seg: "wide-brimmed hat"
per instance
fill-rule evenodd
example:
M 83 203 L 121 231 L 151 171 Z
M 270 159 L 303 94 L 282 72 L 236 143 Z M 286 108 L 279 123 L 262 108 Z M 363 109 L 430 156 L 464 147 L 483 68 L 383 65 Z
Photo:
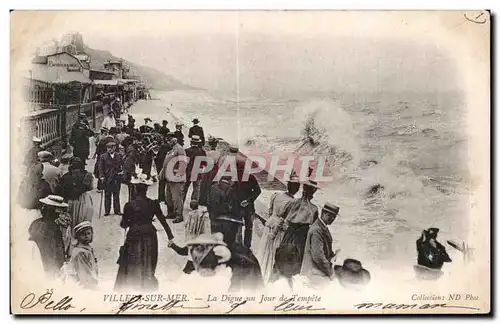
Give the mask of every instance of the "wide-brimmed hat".
M 341 284 L 362 285 L 367 284 L 371 278 L 370 274 L 367 270 L 363 268 L 361 262 L 355 259 L 345 259 L 342 266 L 338 265 L 334 265 L 334 270 L 337 277 L 338 277 Z
M 320 188 L 318 184 L 317 181 L 315 181 L 311 179 L 307 179 L 307 180 L 300 182 L 305 186 L 309 186 L 317 189 L 321 189 Z
M 336 214 L 338 215 L 340 207 L 339 209 L 339 207 L 332 204 L 328 202 L 326 202 L 323 207 L 322 211 L 331 213 Z
M 37 153 L 37 156 L 38 158 L 41 162 L 50 161 L 53 157 L 52 153 L 48 151 L 41 151 Z
M 93 229 L 92 224 L 88 221 L 83 221 L 81 222 L 73 228 L 73 234 L 75 237 L 81 232 L 88 228 Z
M 149 122 L 147 121 L 152 121 L 152 119 L 148 117 L 144 118 L 145 123 Z
M 46 197 L 39 200 L 42 204 L 58 207 L 64 207 L 64 208 L 68 207 L 68 204 L 64 202 L 64 198 L 60 196 L 54 195 L 50 195 Z
M 196 118 L 195 118 L 191 121 L 195 124 L 198 124 L 200 121 Z
M 87 118 L 87 115 L 84 113 L 79 113 L 79 117 L 82 118 Z
M 198 236 L 191 240 L 186 243 L 187 246 L 192 245 L 221 245 L 226 246 L 226 244 L 223 240 L 223 235 L 220 233 L 209 234 L 205 233 Z
M 37 143 L 41 143 L 42 141 L 39 137 L 33 136 L 32 141 Z
M 117 146 L 117 143 L 113 141 L 109 141 L 111 142 L 106 143 L 106 147 L 113 147 Z
M 196 135 L 192 135 L 191 139 L 191 143 L 198 144 L 202 143 L 202 141 L 200 137 L 201 136 Z

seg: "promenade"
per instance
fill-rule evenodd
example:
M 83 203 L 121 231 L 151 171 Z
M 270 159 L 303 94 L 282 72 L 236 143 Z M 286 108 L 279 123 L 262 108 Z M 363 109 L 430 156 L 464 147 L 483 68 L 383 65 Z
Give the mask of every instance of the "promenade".
M 104 216 L 104 204 L 100 194 L 94 188 L 92 195 L 94 206 L 94 217 L 92 222 L 95 230 L 93 247 L 98 259 L 100 283 L 101 289 L 112 291 L 118 268 L 117 261 L 119 248 L 124 242 L 125 232 L 119 225 L 122 216 L 114 215 Z M 168 287 L 169 283 L 175 281 L 182 274 L 182 270 L 186 262 L 186 258 L 178 255 L 171 249 L 167 247 L 168 238 L 159 221 L 155 219 L 154 224 L 158 231 L 158 242 L 159 248 L 158 265 L 155 273 L 161 287 Z M 143 124 L 142 118 L 149 116 L 154 120 L 168 119 L 170 127 L 179 119 L 165 109 L 160 111 L 159 102 L 154 100 L 140 100 L 130 108 L 129 114 L 133 115 L 138 126 Z M 174 233 L 176 245 L 184 245 L 184 223 L 173 224 L 171 220 L 166 220 Z M 254 223 L 254 229 L 252 249 L 256 249 L 263 225 L 257 218 Z M 120 193 L 120 201 L 122 208 L 128 200 L 128 188 L 123 184 Z M 148 197 L 155 200 L 158 196 L 158 182 L 148 188 Z M 189 190 L 184 209 L 184 216 L 189 213 L 189 199 L 192 189 Z M 89 159 L 86 168 L 90 173 L 94 171 L 95 160 Z M 267 208 L 260 201 L 256 206 L 257 211 L 261 213 Z M 165 216 L 167 213 L 167 209 L 164 203 L 160 203 Z M 91 143 L 91 157 L 95 148 L 94 143 Z M 102 202 L 101 216 L 99 218 L 99 210 Z M 263 197 L 268 197 L 269 193 L 263 193 Z

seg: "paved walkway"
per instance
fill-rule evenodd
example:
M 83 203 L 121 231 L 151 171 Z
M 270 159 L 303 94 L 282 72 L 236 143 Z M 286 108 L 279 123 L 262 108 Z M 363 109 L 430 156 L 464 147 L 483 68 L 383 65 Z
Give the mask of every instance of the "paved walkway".
M 102 288 L 111 290 L 114 284 L 118 268 L 116 261 L 118 257 L 118 252 L 120 247 L 124 241 L 124 231 L 119 225 L 122 216 L 112 215 L 104 216 L 104 204 L 101 200 L 101 194 L 94 189 L 92 193 L 94 205 L 94 217 L 92 222 L 95 228 L 95 232 L 93 246 L 98 259 L 99 273 Z M 181 274 L 186 261 L 185 257 L 177 255 L 175 252 L 167 247 L 168 238 L 159 221 L 155 219 L 154 224 L 158 231 L 159 253 L 156 275 L 160 284 L 160 290 L 164 286 L 168 286 L 168 282 L 175 281 Z M 154 103 L 154 101 L 140 101 L 129 110 L 132 115 L 149 113 L 155 107 L 149 103 Z M 179 245 L 183 245 L 184 241 L 184 223 L 173 224 L 171 220 L 167 221 L 173 232 L 175 237 L 174 241 Z M 254 223 L 253 247 L 257 246 L 259 237 L 262 230 L 262 225 L 257 219 Z M 128 187 L 123 184 L 120 193 L 121 211 L 123 211 L 123 207 L 128 200 Z M 158 187 L 157 182 L 148 189 L 148 198 L 157 199 Z M 95 160 L 87 160 L 87 170 L 92 173 L 94 169 Z M 188 200 L 184 207 L 184 212 L 186 216 L 189 211 Z M 255 207 L 262 212 L 265 207 L 262 203 Z M 161 206 L 165 216 L 167 211 L 165 204 L 162 202 Z M 168 121 L 177 120 L 176 116 L 171 115 Z M 101 202 L 102 204 L 101 216 L 99 218 L 99 208 Z M 135 117 L 139 125 L 141 125 L 139 118 Z M 91 153 L 92 157 L 94 147 L 92 144 Z M 188 197 L 190 196 L 191 188 L 188 193 Z

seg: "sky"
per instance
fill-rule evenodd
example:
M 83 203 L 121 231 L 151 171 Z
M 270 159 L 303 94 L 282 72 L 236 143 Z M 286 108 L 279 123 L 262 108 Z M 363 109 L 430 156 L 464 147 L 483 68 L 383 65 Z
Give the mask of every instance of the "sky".
M 460 88 L 462 81 L 459 67 L 462 54 L 452 41 L 453 26 L 464 23 L 456 20 L 458 15 L 440 15 L 416 13 L 371 12 L 305 12 L 287 11 L 247 12 L 217 11 L 192 12 L 145 12 L 141 14 L 130 12 L 97 12 L 90 15 L 97 23 L 90 22 L 89 13 L 83 12 L 53 19 L 53 26 L 65 26 L 56 30 L 61 32 L 78 31 L 82 33 L 85 43 L 93 48 L 110 51 L 115 55 L 139 64 L 153 67 L 176 78 L 185 83 L 215 92 L 228 93 L 238 92 L 241 96 L 284 95 L 305 91 L 393 92 L 408 91 L 452 91 Z

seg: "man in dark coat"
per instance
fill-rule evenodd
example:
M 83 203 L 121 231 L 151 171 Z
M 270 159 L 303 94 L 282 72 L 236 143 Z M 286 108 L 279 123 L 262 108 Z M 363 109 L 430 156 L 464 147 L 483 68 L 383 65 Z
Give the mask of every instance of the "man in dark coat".
M 69 142 L 72 147 L 73 145 L 73 156 L 77 157 L 85 163 L 90 153 L 90 145 L 89 138 L 94 136 L 94 132 L 90 128 L 88 125 L 88 122 L 86 114 L 82 113 L 79 116 L 79 121 L 73 126 L 70 137 Z
M 123 162 L 121 157 L 116 151 L 117 146 L 115 142 L 112 141 L 107 144 L 107 152 L 99 157 L 99 171 L 100 179 L 104 186 L 105 196 L 105 216 L 110 215 L 111 203 L 111 199 L 113 196 L 113 207 L 115 215 L 121 215 L 120 201 L 119 196 L 120 192 Z
M 225 234 L 229 233 L 236 237 L 236 234 L 243 224 L 243 221 L 239 214 L 233 212 L 234 198 L 234 191 L 232 187 L 231 176 L 222 176 L 219 182 L 213 185 L 210 190 L 207 200 L 207 208 L 211 222 L 211 227 L 212 233 L 219 232 Z
M 37 137 L 33 137 L 32 141 L 33 145 L 28 151 L 26 155 L 23 163 L 26 168 L 30 167 L 38 162 L 38 153 L 42 151 L 41 144 L 42 143 L 41 139 Z
M 239 232 L 237 238 L 240 242 L 243 233 L 243 244 L 250 249 L 252 239 L 253 229 L 253 225 L 255 210 L 254 202 L 255 202 L 261 193 L 261 189 L 259 184 L 255 177 L 251 174 L 248 176 L 248 180 L 244 178 L 244 166 L 238 166 L 238 181 L 234 183 L 233 187 L 235 191 L 236 201 L 234 212 L 241 214 L 244 221 L 245 228 L 244 233 Z
M 141 137 L 137 133 L 125 139 L 122 143 L 125 148 L 125 156 L 123 164 L 124 179 L 124 183 L 128 185 L 129 193 L 129 202 L 135 198 L 134 186 L 130 182 L 132 176 L 135 176 L 136 167 L 140 162 L 140 157 L 137 148 L 140 144 Z
M 192 138 L 193 135 L 196 135 L 200 137 L 201 141 L 201 146 L 202 148 L 205 144 L 205 141 L 204 132 L 202 127 L 197 124 L 199 124 L 199 120 L 196 118 L 192 121 L 194 125 L 189 129 L 188 137 L 191 138 Z
M 198 174 L 194 180 L 192 176 L 192 172 L 196 158 L 199 157 L 205 157 L 207 156 L 204 150 L 200 147 L 201 143 L 201 139 L 198 135 L 194 135 L 191 139 L 191 146 L 186 149 L 186 155 L 189 159 L 186 170 L 186 183 L 183 190 L 183 202 L 185 202 L 188 190 L 192 183 L 193 191 L 190 199 L 198 201 L 200 191 L 200 187 L 202 175 Z M 207 165 L 207 163 L 203 161 L 201 164 L 202 167 Z M 196 165 L 196 169 L 200 167 L 199 165 Z
M 160 129 L 160 132 L 165 138 L 169 132 L 170 134 L 170 131 L 168 127 L 167 128 L 168 122 L 167 120 L 163 120 L 162 123 L 162 125 Z
M 437 241 L 438 228 L 430 228 L 423 231 L 421 236 L 416 243 L 418 255 L 418 260 L 417 258 L 418 265 L 426 267 L 432 269 L 441 269 L 444 263 L 452 261 L 445 248 L 442 244 Z
M 166 136 L 165 140 L 163 140 L 160 144 L 158 149 L 158 153 L 156 154 L 154 162 L 155 162 L 156 169 L 158 173 L 161 172 L 165 158 L 168 153 L 172 148 L 172 144 L 171 146 L 168 140 L 167 141 L 168 136 Z M 158 187 L 158 200 L 161 202 L 165 202 L 165 188 L 166 182 L 163 178 L 162 180 L 159 176 Z
M 332 249 L 332 236 L 327 226 L 331 225 L 338 215 L 339 208 L 332 204 L 326 203 L 323 208 L 321 215 L 311 226 L 308 231 L 302 264 L 300 274 L 308 278 L 311 285 L 318 287 L 325 285 L 334 278 L 334 271 L 332 261 L 336 256 Z

